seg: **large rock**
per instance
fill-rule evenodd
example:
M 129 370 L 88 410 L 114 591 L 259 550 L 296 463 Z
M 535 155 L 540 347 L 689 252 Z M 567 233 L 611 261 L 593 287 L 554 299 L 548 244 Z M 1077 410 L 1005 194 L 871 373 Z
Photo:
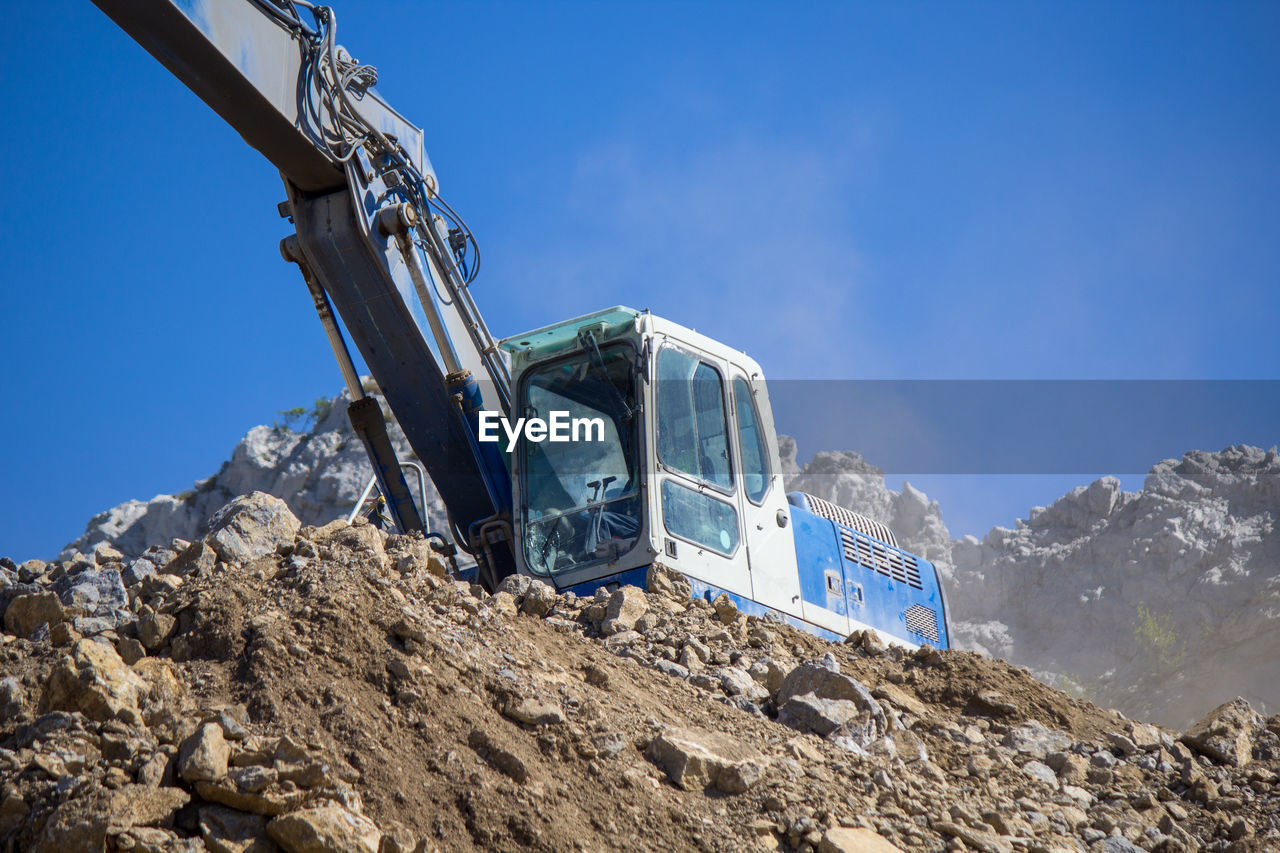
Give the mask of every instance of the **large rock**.
M 200 797 L 207 801 L 224 805 L 240 811 L 271 817 L 286 813 L 302 803 L 309 795 L 307 791 L 298 789 L 286 790 L 276 782 L 260 787 L 255 779 L 247 788 L 242 786 L 239 779 L 233 779 L 231 773 L 227 777 L 215 782 L 197 782 L 193 784 Z
M 174 616 L 164 613 L 149 612 L 144 614 L 137 620 L 137 628 L 138 638 L 145 649 L 153 652 L 161 648 L 170 637 L 176 626 L 176 620 Z
M 521 611 L 537 617 L 545 617 L 551 613 L 557 603 L 557 595 L 555 589 L 547 583 L 534 579 L 530 584 L 521 604 Z
M 121 572 L 121 578 L 126 588 L 131 588 L 170 564 L 177 555 L 172 549 L 156 545 L 147 548 L 145 552 L 138 558 L 128 562 L 127 566 Z
M 54 582 L 54 588 L 64 606 L 82 608 L 91 615 L 100 615 L 107 612 L 127 609 L 129 599 L 116 563 L 102 568 L 88 569 L 65 575 Z
M 377 826 L 368 818 L 335 804 L 305 809 L 277 817 L 268 824 L 268 832 L 286 853 L 378 853 L 382 836 Z
M 30 853 L 101 853 L 106 848 L 109 835 L 140 826 L 171 826 L 176 812 L 190 801 L 190 796 L 179 788 L 155 788 L 142 785 L 126 785 L 114 791 L 100 787 L 92 788 L 87 795 L 64 802 L 54 811 L 32 848 Z
M 182 743 L 179 754 L 178 772 L 182 779 L 190 783 L 201 782 L 215 782 L 227 775 L 230 748 L 225 739 L 222 728 L 218 723 L 205 723 L 192 735 Z
M 804 732 L 810 732 L 826 737 L 846 726 L 863 720 L 864 714 L 854 702 L 821 698 L 812 693 L 808 693 L 790 697 L 779 709 L 778 722 Z
M 55 666 L 45 686 L 40 702 L 41 711 L 63 710 L 81 712 L 91 719 L 102 721 L 118 719 L 131 724 L 142 724 L 139 702 L 150 691 L 147 682 L 125 663 L 111 645 L 83 638 L 75 644 L 71 656 L 66 657 Z
M 210 853 L 275 853 L 276 845 L 267 835 L 267 818 L 254 814 L 249 814 L 222 806 L 203 806 L 199 813 L 199 825 L 203 841 Z
M 783 680 L 775 701 L 779 709 L 779 721 L 801 731 L 812 731 L 855 753 L 861 752 L 884 736 L 888 728 L 888 722 L 883 709 L 864 685 L 839 671 L 838 662 L 829 654 L 821 660 L 809 661 L 796 667 Z
M 1073 741 L 1065 732 L 1048 728 L 1036 721 L 1032 720 L 1010 730 L 1003 740 L 1004 745 L 1016 751 L 1030 756 L 1036 759 L 1045 759 L 1049 754 L 1068 749 Z
M 818 853 L 902 853 L 901 849 L 872 830 L 861 828 L 834 827 L 825 832 L 817 848 Z
M 600 626 L 603 634 L 610 635 L 632 630 L 637 622 L 648 610 L 648 602 L 644 591 L 635 586 L 624 586 L 614 591 L 608 600 L 605 618 Z
M 1254 735 L 1263 726 L 1263 720 L 1243 698 L 1237 698 L 1213 710 L 1183 734 L 1179 740 L 1218 763 L 1239 767 L 1251 762 Z
M 124 559 L 123 553 L 114 547 L 107 543 L 101 543 L 94 548 L 93 555 L 94 561 L 100 566 L 108 566 L 122 563 Z
M 140 584 L 147 578 L 155 574 L 158 567 L 149 559 L 140 557 L 129 564 L 121 573 L 121 580 L 127 589 Z
M 780 706 L 793 696 L 813 693 L 820 698 L 851 701 L 873 713 L 878 710 L 881 717 L 884 713 L 867 688 L 854 679 L 841 673 L 837 662 L 828 654 L 824 659 L 805 662 L 794 668 L 783 680 L 776 699 Z
M 165 575 L 181 577 L 191 574 L 203 574 L 213 569 L 216 564 L 218 557 L 217 552 L 208 544 L 203 541 L 198 541 L 190 544 L 167 565 L 164 570 Z M 147 590 L 146 579 L 144 578 L 143 592 Z
M 770 697 L 769 689 L 756 681 L 747 671 L 737 667 L 724 667 L 718 673 L 721 688 L 728 696 L 740 696 L 753 703 L 762 703 Z
M 511 703 L 503 707 L 503 714 L 509 718 L 523 724 L 536 726 L 557 724 L 565 722 L 565 716 L 558 705 L 531 698 L 525 698 Z
M 4 627 L 7 632 L 23 638 L 29 637 L 43 624 L 55 624 L 63 620 L 63 608 L 58 596 L 54 592 L 46 591 L 15 596 L 10 602 L 4 613 Z
M 341 548 L 345 549 L 354 555 L 372 561 L 380 570 L 386 568 L 387 561 L 381 531 L 363 519 L 359 519 L 353 524 L 348 524 L 344 519 L 337 519 L 311 532 L 311 539 L 318 545 Z
M 215 516 L 206 540 L 222 560 L 231 563 L 243 563 L 274 553 L 281 543 L 291 543 L 302 525 L 283 500 L 263 492 L 256 491 L 235 499 L 222 508 Z
M 656 764 L 663 769 L 674 784 L 686 790 L 701 791 L 710 787 L 731 794 L 742 793 L 759 781 L 763 774 L 763 759 L 755 750 L 723 733 L 692 729 L 669 729 L 651 741 L 645 754 Z

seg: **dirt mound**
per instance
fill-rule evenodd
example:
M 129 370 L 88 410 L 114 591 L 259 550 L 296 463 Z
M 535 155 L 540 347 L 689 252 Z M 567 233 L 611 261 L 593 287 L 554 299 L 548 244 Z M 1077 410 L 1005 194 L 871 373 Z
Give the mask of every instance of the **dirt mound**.
M 601 590 L 593 599 L 559 595 L 539 582 L 512 577 L 495 596 L 445 576 L 444 565 L 424 541 L 337 522 L 320 528 L 290 526 L 267 495 L 252 495 L 229 507 L 206 541 L 178 544 L 145 578 L 109 550 L 59 563 L 5 568 L 0 603 L 27 635 L 0 634 L 0 850 L 361 850 L 377 853 L 416 850 L 977 850 L 994 851 L 1259 850 L 1280 848 L 1280 718 L 1261 719 L 1243 702 L 1228 704 L 1182 735 L 1127 720 L 1045 686 L 1020 669 L 970 653 L 885 648 L 869 635 L 834 645 L 781 624 L 737 614 L 729 602 L 690 600 L 680 577 L 651 571 L 650 590 Z M 87 592 L 113 573 L 128 580 L 128 605 L 102 617 Z

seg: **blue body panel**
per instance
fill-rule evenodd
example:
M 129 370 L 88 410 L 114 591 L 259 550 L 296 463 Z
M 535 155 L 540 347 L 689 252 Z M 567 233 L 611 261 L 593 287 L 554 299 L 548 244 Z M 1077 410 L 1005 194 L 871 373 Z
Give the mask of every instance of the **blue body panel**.
M 790 509 L 802 597 L 804 601 L 846 616 L 850 615 L 846 605 L 844 566 L 839 547 L 839 541 L 833 522 L 791 505 Z M 834 575 L 837 581 L 833 590 L 827 581 L 828 575 Z
M 935 567 L 928 561 L 793 505 L 790 509 L 793 525 L 802 598 L 806 602 L 848 616 L 851 620 L 915 644 L 927 643 L 937 648 L 949 648 L 944 597 Z
M 633 569 L 610 576 L 599 578 L 570 587 L 559 589 L 560 593 L 571 592 L 580 597 L 592 598 L 597 588 L 617 589 L 618 587 L 630 585 L 645 589 L 648 566 Z

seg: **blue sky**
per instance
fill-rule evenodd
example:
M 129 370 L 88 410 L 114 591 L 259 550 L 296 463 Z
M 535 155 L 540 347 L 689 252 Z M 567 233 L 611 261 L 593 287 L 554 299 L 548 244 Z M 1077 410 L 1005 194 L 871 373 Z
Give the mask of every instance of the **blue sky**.
M 1280 51 L 1280 7 L 1274 4 L 394 3 L 339 5 L 339 40 L 381 72 L 381 93 L 425 130 L 444 193 L 480 237 L 485 266 L 474 293 L 496 335 L 506 335 L 619 302 L 656 311 L 751 352 L 774 379 L 1276 379 L 1280 306 Z M 104 16 L 86 3 L 52 2 L 7 8 L 0 58 L 10 128 L 1 141 L 5 222 L 1 240 L 5 415 L 0 421 L 0 552 L 19 558 L 53 555 L 93 514 L 123 500 L 182 490 L 217 468 L 246 429 L 341 386 L 297 270 L 280 262 L 275 245 L 289 230 L 274 210 L 283 193 L 273 168 Z M 954 531 L 981 533 L 1084 478 L 911 476 L 941 502 Z M 859 448 L 853 425 L 840 447 Z

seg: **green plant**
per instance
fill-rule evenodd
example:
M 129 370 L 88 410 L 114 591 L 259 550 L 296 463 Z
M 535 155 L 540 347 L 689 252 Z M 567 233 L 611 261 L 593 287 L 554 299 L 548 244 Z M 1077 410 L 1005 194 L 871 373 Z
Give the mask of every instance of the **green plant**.
M 1091 690 L 1086 684 L 1084 678 L 1075 672 L 1063 672 L 1058 674 L 1057 683 L 1052 685 L 1058 688 L 1072 698 L 1081 701 L 1091 701 Z
M 1137 608 L 1134 631 L 1135 642 L 1139 650 L 1146 658 L 1152 670 L 1161 673 L 1171 673 L 1180 667 L 1185 657 L 1185 649 L 1174 626 L 1171 613 L 1157 613 L 1140 601 Z
M 334 403 L 334 398 L 322 396 L 316 399 L 309 414 L 312 424 L 317 424 L 324 420 L 332 410 Z
M 299 432 L 309 430 L 328 416 L 334 404 L 333 398 L 321 396 L 317 398 L 309 410 L 304 407 L 297 407 L 277 411 L 280 418 L 273 422 L 272 428 L 277 431 L 287 429 Z
M 279 410 L 278 413 L 284 421 L 278 419 L 273 422 L 272 428 L 278 431 L 285 429 L 295 430 L 296 431 L 305 426 L 303 422 L 307 415 L 306 409 L 300 407 L 290 408 L 292 409 Z

